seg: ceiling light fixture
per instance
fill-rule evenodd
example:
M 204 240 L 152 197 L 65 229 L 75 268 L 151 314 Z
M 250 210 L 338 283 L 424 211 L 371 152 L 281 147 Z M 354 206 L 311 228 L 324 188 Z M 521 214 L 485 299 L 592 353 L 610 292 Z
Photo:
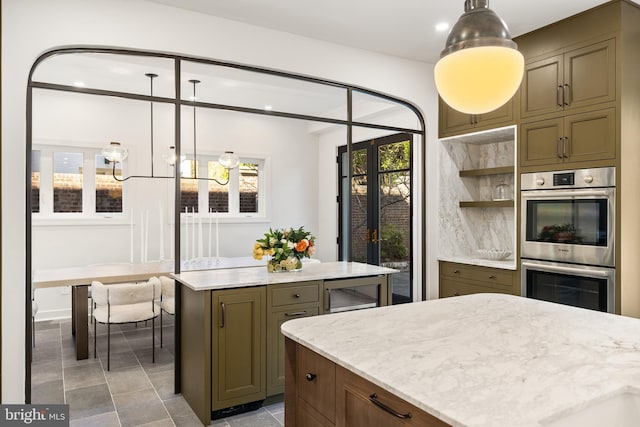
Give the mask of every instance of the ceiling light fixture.
M 115 180 L 121 182 L 125 181 L 131 178 L 174 178 L 175 174 L 168 176 L 156 176 L 154 172 L 154 104 L 152 100 L 150 103 L 150 165 L 151 175 L 132 175 L 125 178 L 120 178 L 116 176 L 116 164 L 121 162 L 127 158 L 128 152 L 126 148 L 122 147 L 119 142 L 111 142 L 107 147 L 103 148 L 102 153 L 105 158 L 108 162 L 113 164 L 112 175 Z M 153 73 L 146 73 L 145 76 L 149 78 L 150 84 L 150 96 L 153 97 L 153 79 L 159 76 Z
M 495 110 L 507 102 L 516 92 L 522 79 L 524 68 L 524 58 L 517 48 L 516 43 L 512 41 L 506 24 L 490 9 L 488 0 L 465 0 L 464 8 L 465 12 L 451 29 L 440 58 L 434 70 L 436 88 L 443 100 L 454 109 L 469 114 L 482 114 Z
M 199 178 L 197 175 L 197 168 L 194 168 L 194 177 L 183 177 L 187 179 L 201 179 L 214 181 L 220 185 L 228 185 L 230 176 L 229 171 L 239 165 L 239 157 L 232 151 L 225 151 L 225 153 L 219 157 L 218 162 L 222 167 L 226 169 L 227 173 L 226 181 L 222 182 L 213 177 Z M 193 110 L 193 161 L 197 163 L 196 125 L 196 106 L 194 103 Z M 188 81 L 193 84 L 193 93 L 192 98 L 193 100 L 197 99 L 196 94 L 196 86 L 201 81 L 194 79 Z

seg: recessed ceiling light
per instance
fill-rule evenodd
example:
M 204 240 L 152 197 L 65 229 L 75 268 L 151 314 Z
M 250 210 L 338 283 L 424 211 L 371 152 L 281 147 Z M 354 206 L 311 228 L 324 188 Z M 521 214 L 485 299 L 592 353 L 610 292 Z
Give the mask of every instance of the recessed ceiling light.
M 74 86 L 79 87 L 85 87 L 85 83 L 81 81 L 75 81 L 73 84 Z
M 264 108 L 264 110 L 268 110 L 269 111 L 273 109 L 274 108 L 270 105 L 265 105 Z
M 436 24 L 435 28 L 437 32 L 442 32 L 446 31 L 450 28 L 449 23 L 445 22 L 441 22 L 437 24 Z

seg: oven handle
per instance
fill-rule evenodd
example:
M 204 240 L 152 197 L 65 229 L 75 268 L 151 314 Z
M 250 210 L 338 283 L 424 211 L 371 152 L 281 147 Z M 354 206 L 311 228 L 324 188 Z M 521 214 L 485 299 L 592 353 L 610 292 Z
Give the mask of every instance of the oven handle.
M 599 196 L 604 197 L 608 197 L 612 196 L 613 192 L 612 190 L 573 190 L 569 191 L 555 190 L 551 190 L 547 191 L 522 191 L 522 198 L 526 199 L 535 198 L 549 198 L 570 197 Z
M 521 263 L 523 267 L 527 267 L 542 271 L 556 272 L 563 273 L 570 273 L 582 276 L 588 277 L 601 278 L 605 278 L 610 276 L 610 272 L 606 271 L 586 269 L 567 267 L 544 265 L 534 263 L 524 262 Z

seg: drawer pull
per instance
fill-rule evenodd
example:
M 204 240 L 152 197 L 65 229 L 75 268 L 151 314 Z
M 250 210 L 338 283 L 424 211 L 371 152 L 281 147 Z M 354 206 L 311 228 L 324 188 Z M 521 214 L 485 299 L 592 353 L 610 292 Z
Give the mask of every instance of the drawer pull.
M 375 405 L 382 409 L 388 413 L 398 418 L 403 419 L 412 419 L 412 414 L 408 411 L 405 415 L 394 410 L 388 406 L 379 401 L 376 393 L 371 394 L 368 399 Z
M 454 296 L 460 296 L 460 293 L 457 292 L 452 295 Z
M 224 328 L 225 324 L 226 311 L 224 302 L 221 302 L 221 319 L 220 328 Z
M 286 313 L 285 312 L 285 316 L 290 317 L 299 316 L 307 314 L 307 312 L 305 311 L 298 311 L 300 312 Z
M 456 274 L 460 274 L 460 271 L 458 270 L 454 270 L 454 272 L 452 273 Z
M 489 279 L 496 279 L 496 276 L 495 275 L 491 275 L 490 274 Z
M 312 373 L 307 373 L 305 376 L 306 380 L 311 382 L 312 381 L 316 378 L 316 374 Z
M 297 293 L 295 294 L 294 295 L 295 298 L 300 298 L 300 294 Z

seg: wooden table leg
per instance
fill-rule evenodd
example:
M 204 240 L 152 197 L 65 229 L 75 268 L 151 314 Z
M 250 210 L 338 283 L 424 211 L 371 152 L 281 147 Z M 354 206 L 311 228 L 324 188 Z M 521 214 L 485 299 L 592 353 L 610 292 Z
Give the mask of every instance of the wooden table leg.
M 72 310 L 73 316 L 72 325 L 72 330 L 75 330 L 76 358 L 77 360 L 86 359 L 88 358 L 88 286 L 83 285 L 81 286 L 73 286 L 72 289 Z

